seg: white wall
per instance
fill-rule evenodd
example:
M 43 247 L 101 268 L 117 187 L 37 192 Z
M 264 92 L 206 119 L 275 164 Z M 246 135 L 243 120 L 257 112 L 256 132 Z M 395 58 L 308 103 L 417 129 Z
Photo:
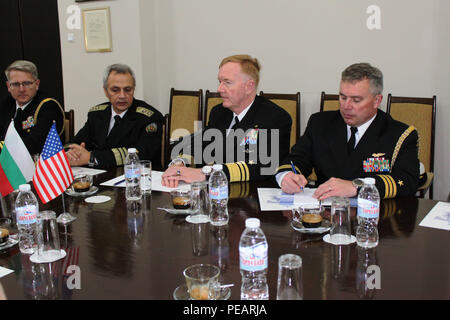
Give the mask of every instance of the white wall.
M 113 34 L 113 52 L 108 54 L 88 54 L 84 52 L 81 30 L 75 44 L 65 42 L 65 25 L 61 22 L 65 96 L 67 105 L 79 106 L 76 128 L 84 124 L 79 119 L 89 106 L 102 101 L 100 78 L 104 65 L 122 60 L 135 68 L 138 75 L 138 92 L 150 103 L 166 114 L 169 108 L 169 91 L 171 87 L 184 90 L 208 89 L 216 91 L 218 65 L 223 57 L 238 53 L 247 53 L 257 57 L 262 65 L 260 89 L 269 92 L 301 92 L 301 131 L 305 128 L 309 115 L 318 110 L 321 91 L 337 92 L 341 71 L 351 63 L 365 61 L 372 63 L 383 71 L 385 78 L 385 94 L 428 97 L 436 94 L 438 101 L 438 117 L 436 137 L 435 178 L 435 199 L 446 199 L 450 190 L 450 150 L 443 125 L 450 119 L 448 107 L 450 103 L 449 88 L 450 53 L 449 28 L 450 5 L 447 0 L 420 1 L 416 0 L 324 0 L 320 1 L 306 0 L 226 0 L 117 0 L 86 3 L 81 7 L 111 6 Z M 367 30 L 367 6 L 377 4 L 381 10 L 381 30 Z M 59 11 L 61 20 L 66 6 L 74 1 L 62 0 Z M 386 98 L 381 108 L 385 109 Z
M 103 89 L 102 77 L 106 66 L 115 63 L 126 63 L 134 70 L 137 84 L 135 96 L 143 99 L 143 79 L 142 54 L 140 34 L 139 0 L 126 0 L 100 1 L 77 3 L 73 0 L 58 0 L 58 7 L 60 23 L 61 44 L 63 73 L 65 109 L 75 109 L 75 132 L 80 129 L 86 121 L 89 108 L 97 104 L 107 101 Z M 112 52 L 100 53 L 87 53 L 84 44 L 84 31 L 82 18 L 80 29 L 71 30 L 67 28 L 66 21 L 72 16 L 66 12 L 67 8 L 75 4 L 79 5 L 80 9 L 109 7 L 111 18 Z M 74 41 L 70 43 L 67 39 L 69 33 L 74 33 Z

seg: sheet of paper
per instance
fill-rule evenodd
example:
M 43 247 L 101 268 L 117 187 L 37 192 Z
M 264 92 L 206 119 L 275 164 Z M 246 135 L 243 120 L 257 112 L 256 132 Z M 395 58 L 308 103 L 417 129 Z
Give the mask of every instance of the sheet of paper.
M 14 272 L 14 271 L 0 266 L 0 278 L 1 278 L 13 272 Z
M 92 175 L 97 175 L 106 172 L 105 170 L 96 169 L 83 167 L 72 167 L 72 171 L 74 176 L 77 175 L 85 174 Z
M 163 186 L 162 185 L 162 176 L 163 172 L 159 171 L 152 171 L 152 190 L 154 191 L 158 191 L 169 192 L 173 190 L 190 190 L 190 184 L 187 184 L 183 182 L 180 182 L 179 186 L 176 188 L 170 188 Z M 108 181 L 100 184 L 103 186 L 124 187 L 126 186 L 125 181 L 124 175 L 117 177 Z
M 277 188 L 258 188 L 258 194 L 261 211 L 270 211 L 289 210 L 298 207 L 303 204 L 317 204 L 320 202 L 312 196 L 316 189 L 314 188 L 304 188 L 303 192 L 291 195 L 286 194 Z M 321 203 L 325 206 L 331 206 L 331 199 L 327 199 Z
M 438 202 L 433 208 L 425 217 L 420 223 L 419 226 L 426 227 L 435 228 L 445 230 L 450 230 L 450 202 Z

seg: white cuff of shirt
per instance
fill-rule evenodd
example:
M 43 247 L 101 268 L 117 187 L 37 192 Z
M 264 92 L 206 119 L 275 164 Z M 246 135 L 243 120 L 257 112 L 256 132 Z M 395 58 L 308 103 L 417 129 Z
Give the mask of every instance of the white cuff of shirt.
M 275 177 L 278 184 L 281 189 L 281 185 L 282 181 L 287 173 L 289 173 L 289 171 L 284 171 L 286 172 L 277 173 Z

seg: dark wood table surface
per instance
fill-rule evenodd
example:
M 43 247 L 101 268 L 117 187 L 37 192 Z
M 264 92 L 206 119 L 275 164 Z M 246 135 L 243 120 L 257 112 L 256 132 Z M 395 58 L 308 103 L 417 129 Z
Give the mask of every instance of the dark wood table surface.
M 269 250 L 268 282 L 270 299 L 276 299 L 278 259 L 281 254 L 290 253 L 301 255 L 303 262 L 303 285 L 304 299 L 450 299 L 450 232 L 417 226 L 438 201 L 409 198 L 382 201 L 379 227 L 380 241 L 376 249 L 364 250 L 353 244 L 346 246 L 336 246 L 325 243 L 320 235 L 310 235 L 299 233 L 290 227 L 290 211 L 260 212 L 256 187 L 273 187 L 272 182 L 232 184 L 230 188 L 229 212 L 230 218 L 228 226 L 217 228 L 208 224 L 196 225 L 186 222 L 185 217 L 168 214 L 156 208 L 170 206 L 170 194 L 155 191 L 139 203 L 127 203 L 124 196 L 125 188 L 99 187 L 100 183 L 122 174 L 123 168 L 117 168 L 95 177 L 94 183 L 100 189 L 97 195 L 110 195 L 111 201 L 99 204 L 88 204 L 81 198 L 65 196 L 67 210 L 79 218 L 66 229 L 60 227 L 61 246 L 69 253 L 65 259 L 53 264 L 34 264 L 29 261 L 29 256 L 22 255 L 17 246 L 0 252 L 0 265 L 15 271 L 0 279 L 8 299 L 171 299 L 175 288 L 184 283 L 182 272 L 185 267 L 199 263 L 211 263 L 221 267 L 221 275 L 223 283 L 233 283 L 231 299 L 240 299 L 240 281 L 238 245 L 246 218 L 257 217 L 268 240 Z M 67 283 L 71 274 L 64 272 L 67 265 L 79 265 L 81 289 L 68 289 Z M 380 288 L 368 289 L 366 282 L 373 281 L 373 273 L 366 271 L 369 265 L 379 266 Z M 52 209 L 59 215 L 62 211 L 61 199 L 57 198 L 39 209 Z M 352 209 L 352 229 L 355 225 L 355 210 Z

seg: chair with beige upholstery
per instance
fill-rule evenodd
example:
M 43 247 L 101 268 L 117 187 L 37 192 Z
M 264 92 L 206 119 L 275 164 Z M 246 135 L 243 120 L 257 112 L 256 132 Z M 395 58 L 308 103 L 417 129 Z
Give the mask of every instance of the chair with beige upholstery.
M 293 94 L 268 93 L 262 92 L 261 90 L 260 95 L 268 99 L 282 108 L 290 114 L 292 120 L 292 124 L 290 140 L 290 149 L 296 143 L 300 135 L 300 92 Z
M 169 121 L 169 114 L 164 114 L 164 119 L 162 131 L 161 152 L 161 162 L 162 168 L 166 168 L 170 154 L 169 156 L 169 135 L 168 131 Z
M 74 138 L 74 110 L 72 109 L 68 111 L 65 111 L 64 113 L 65 117 L 64 122 L 64 140 L 66 144 Z
M 184 91 L 171 88 L 170 97 L 169 124 L 169 136 L 171 141 L 175 140 L 192 133 L 196 130 L 196 121 L 202 121 L 202 105 L 203 93 L 202 89 L 195 91 Z
M 417 129 L 419 136 L 419 159 L 424 168 L 425 172 L 421 172 L 421 184 L 419 188 L 420 196 L 423 198 L 429 187 L 429 198 L 433 199 L 433 189 L 432 182 L 434 174 L 434 155 L 436 112 L 436 96 L 429 98 L 403 97 L 389 95 L 387 101 L 387 113 L 397 120 L 413 126 Z
M 206 127 L 207 123 L 208 123 L 210 111 L 211 111 L 213 107 L 223 102 L 223 101 L 218 92 L 212 92 L 208 90 L 206 90 L 205 95 L 205 102 L 204 107 L 202 111 L 203 119 L 203 127 Z
M 339 99 L 339 95 L 337 94 L 327 94 L 323 91 L 322 90 L 321 97 L 320 108 L 320 112 L 325 111 L 330 111 L 339 110 L 340 106 Z

